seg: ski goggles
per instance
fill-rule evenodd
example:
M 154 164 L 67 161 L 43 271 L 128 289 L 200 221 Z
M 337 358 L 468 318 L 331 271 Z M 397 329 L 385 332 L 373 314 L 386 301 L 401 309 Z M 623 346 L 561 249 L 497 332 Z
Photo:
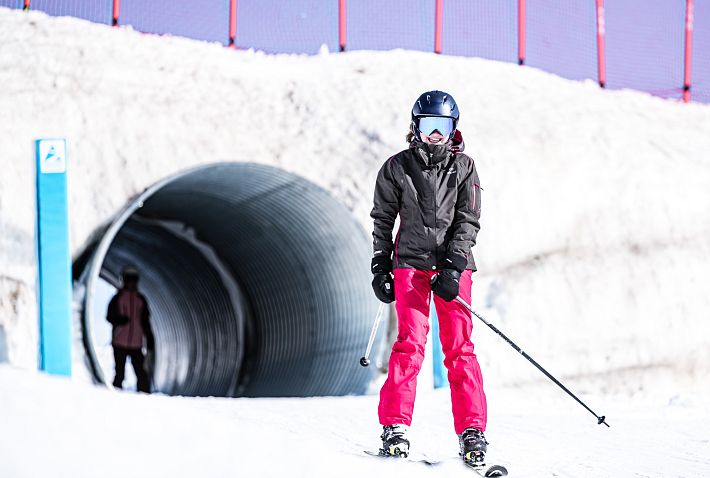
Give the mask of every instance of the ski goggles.
M 428 116 L 417 118 L 417 128 L 422 135 L 429 136 L 435 131 L 438 131 L 442 136 L 447 137 L 453 133 L 454 129 L 454 123 L 453 118 L 448 117 Z

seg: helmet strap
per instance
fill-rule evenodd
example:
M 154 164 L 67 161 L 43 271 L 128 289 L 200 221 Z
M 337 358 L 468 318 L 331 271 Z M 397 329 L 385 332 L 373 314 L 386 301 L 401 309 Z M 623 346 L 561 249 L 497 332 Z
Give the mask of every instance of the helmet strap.
M 410 131 L 414 136 L 415 140 L 422 141 L 422 139 L 420 135 L 420 133 L 416 125 L 414 120 L 413 119 L 410 123 Z

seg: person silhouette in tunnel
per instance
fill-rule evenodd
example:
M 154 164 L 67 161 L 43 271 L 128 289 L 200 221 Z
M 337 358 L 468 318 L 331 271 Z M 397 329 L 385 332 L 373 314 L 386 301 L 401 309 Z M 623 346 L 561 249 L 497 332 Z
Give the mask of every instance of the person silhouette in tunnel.
M 470 304 L 472 288 L 472 273 L 476 268 L 471 251 L 480 228 L 479 220 L 481 204 L 479 179 L 473 160 L 464 153 L 463 137 L 457 129 L 459 110 L 452 96 L 442 91 L 429 91 L 419 96 L 412 109 L 407 149 L 389 158 L 380 169 L 375 185 L 374 206 L 370 215 L 374 219 L 372 273 L 372 284 L 376 297 L 387 304 L 396 301 L 398 333 L 389 361 L 388 376 L 380 392 L 379 419 L 383 426 L 381 455 L 407 456 L 409 452 L 408 430 L 412 420 L 418 374 L 421 369 L 429 325 L 430 300 L 432 292 L 439 322 L 440 338 L 449 380 L 455 432 L 458 436 L 460 454 L 467 464 L 476 467 L 483 466 L 488 444 L 483 434 L 486 428 L 487 408 L 480 367 L 471 341 L 472 319 L 471 313 L 455 300 L 458 296 Z M 392 232 L 398 215 L 400 220 L 399 231 L 393 240 Z
M 139 274 L 137 268 L 130 266 L 125 266 L 121 272 L 122 287 L 114 296 L 108 305 L 107 319 L 113 326 L 112 341 L 115 363 L 115 377 L 113 381 L 113 386 L 121 390 L 125 375 L 126 360 L 129 356 L 137 379 L 137 388 L 139 392 L 150 393 L 150 380 L 145 367 L 145 357 L 143 353 L 144 337 L 149 354 L 153 352 L 155 343 L 150 321 L 150 314 L 147 300 L 138 290 Z

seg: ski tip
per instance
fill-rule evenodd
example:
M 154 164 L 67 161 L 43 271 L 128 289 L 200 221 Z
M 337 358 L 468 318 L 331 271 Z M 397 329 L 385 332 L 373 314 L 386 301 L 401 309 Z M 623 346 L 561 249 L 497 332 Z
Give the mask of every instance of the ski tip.
M 401 455 L 391 455 L 386 453 L 381 449 L 377 452 L 370 450 L 362 450 L 368 455 L 383 458 L 389 459 L 395 461 L 401 460 L 406 462 L 417 463 L 422 463 L 429 466 L 434 466 L 440 464 L 441 462 L 437 460 L 430 458 L 425 455 L 421 454 L 409 455 L 405 456 Z
M 498 465 L 494 465 L 487 469 L 484 476 L 489 477 L 501 477 L 509 475 L 507 470 L 504 466 Z
M 364 450 L 365 453 L 371 456 L 384 457 L 390 457 L 390 455 L 388 455 L 381 450 L 376 451 L 368 450 Z
M 467 466 L 474 469 L 478 474 L 487 478 L 502 477 L 507 476 L 508 472 L 507 468 L 501 465 L 494 465 L 488 466 L 484 464 L 475 465 L 470 463 L 464 462 Z

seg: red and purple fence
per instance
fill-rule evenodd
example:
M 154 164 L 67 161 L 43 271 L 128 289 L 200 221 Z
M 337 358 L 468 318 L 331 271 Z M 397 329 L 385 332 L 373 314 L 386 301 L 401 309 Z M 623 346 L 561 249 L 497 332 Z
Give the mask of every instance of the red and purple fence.
M 440 54 L 475 56 L 536 67 L 572 79 L 594 79 L 603 87 L 636 89 L 664 97 L 691 100 L 691 87 L 694 101 L 710 102 L 710 1 L 696 8 L 694 0 L 659 1 L 635 0 L 582 0 L 574 2 L 559 0 L 358 0 L 194 0 L 179 2 L 170 0 L 0 0 L 0 6 L 41 10 L 53 15 L 67 15 L 116 26 L 127 25 L 146 33 L 168 34 L 221 43 L 232 48 L 254 48 L 273 53 L 316 53 L 323 43 L 333 50 L 387 49 L 398 48 L 431 51 Z

